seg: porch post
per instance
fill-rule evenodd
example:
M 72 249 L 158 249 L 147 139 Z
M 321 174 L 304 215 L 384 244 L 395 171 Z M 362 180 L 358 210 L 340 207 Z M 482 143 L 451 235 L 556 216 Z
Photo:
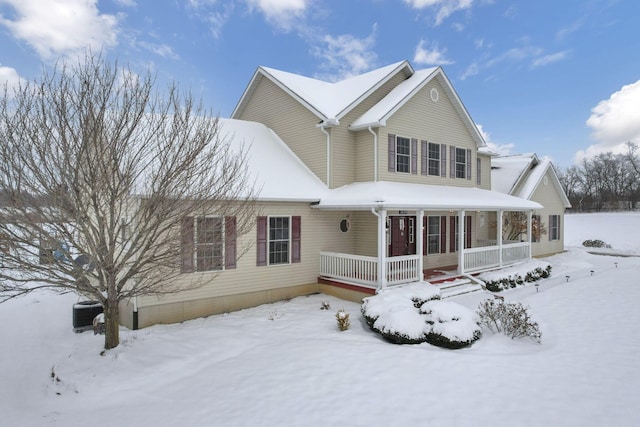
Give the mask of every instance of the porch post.
M 419 210 L 417 215 L 416 238 L 417 249 L 418 259 L 418 277 L 420 282 L 424 279 L 424 275 L 423 271 L 424 269 L 423 262 L 424 264 L 423 256 L 423 252 L 424 246 L 423 242 L 424 236 L 424 230 L 423 226 L 424 220 L 424 210 Z
M 532 245 L 531 247 L 532 241 L 532 215 L 533 215 L 532 211 L 528 211 L 527 233 L 528 237 L 528 258 L 531 259 L 532 255 Z
M 459 231 L 458 240 L 458 246 L 459 250 L 458 253 L 458 257 L 459 273 L 464 275 L 465 271 L 464 258 L 465 246 L 464 248 L 465 240 L 466 223 L 465 218 L 465 210 L 459 210 L 458 227 Z
M 496 239 L 498 244 L 499 250 L 499 264 L 500 268 L 503 264 L 503 260 L 502 258 L 503 250 L 502 248 L 503 244 L 503 237 L 502 239 L 503 231 L 503 215 L 504 211 L 500 210 L 498 213 L 497 226 L 497 234 Z
M 384 209 L 380 209 L 378 216 L 378 268 L 377 272 L 378 276 L 378 288 L 381 289 L 385 288 L 387 284 L 386 267 L 386 233 L 387 211 Z

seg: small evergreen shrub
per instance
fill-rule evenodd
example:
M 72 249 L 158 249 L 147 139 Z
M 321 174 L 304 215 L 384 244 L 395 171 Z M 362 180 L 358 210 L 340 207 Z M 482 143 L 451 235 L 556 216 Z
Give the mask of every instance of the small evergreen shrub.
M 340 331 L 345 331 L 349 329 L 350 325 L 350 323 L 349 314 L 344 311 L 344 309 L 339 309 L 335 316 L 337 321 L 338 327 Z
M 611 248 L 611 245 L 608 244 L 601 240 L 597 239 L 593 240 L 589 239 L 584 241 L 583 241 L 582 245 L 585 247 L 598 248 Z
M 508 303 L 488 299 L 480 303 L 477 313 L 480 320 L 480 324 L 495 333 L 502 333 L 512 338 L 517 338 L 528 337 L 539 343 L 541 342 L 541 334 L 538 323 L 533 320 L 528 311 L 528 307 L 524 306 L 520 303 Z
M 524 277 L 519 274 L 509 274 L 504 277 L 500 278 L 484 279 L 481 274 L 480 278 L 485 282 L 486 289 L 492 292 L 499 292 L 507 289 L 514 288 L 517 286 L 535 282 L 541 279 L 550 277 L 552 268 L 550 264 L 545 267 L 537 267 L 525 274 Z

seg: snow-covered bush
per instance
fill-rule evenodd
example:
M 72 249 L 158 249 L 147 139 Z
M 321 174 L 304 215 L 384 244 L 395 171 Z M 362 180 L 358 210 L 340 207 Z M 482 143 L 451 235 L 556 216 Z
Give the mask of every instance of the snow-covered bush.
M 344 309 L 339 309 L 335 316 L 337 321 L 338 327 L 340 331 L 345 331 L 349 329 L 350 325 L 350 323 L 349 314 L 344 311 Z
M 608 244 L 601 240 L 597 239 L 593 240 L 589 239 L 584 241 L 583 240 L 582 244 L 584 247 L 599 248 L 611 248 L 611 245 Z
M 490 300 L 489 299 L 480 303 L 477 313 L 481 324 L 494 333 L 502 333 L 512 338 L 529 337 L 537 342 L 541 342 L 541 333 L 537 322 L 533 321 L 528 311 L 528 307 L 524 306 L 520 303 L 506 303 L 502 301 Z
M 550 276 L 552 268 L 550 264 L 542 261 L 533 260 L 523 265 L 510 267 L 495 271 L 481 274 L 479 278 L 485 282 L 487 290 L 494 292 L 498 292 L 527 283 L 531 283 Z
M 423 304 L 420 308 L 420 313 L 424 314 L 427 324 L 430 325 L 430 330 L 426 336 L 426 341 L 433 345 L 453 349 L 457 349 L 465 347 L 473 343 L 481 337 L 481 329 L 478 323 L 477 317 L 467 308 L 457 303 L 448 301 L 430 301 Z
M 469 345 L 480 337 L 481 330 L 476 321 L 476 317 L 473 312 L 458 304 L 453 302 L 440 301 L 440 292 L 438 288 L 423 284 L 419 284 L 386 290 L 374 296 L 365 298 L 361 309 L 363 316 L 370 327 L 388 341 L 397 344 L 416 344 L 425 342 L 448 348 L 459 348 Z

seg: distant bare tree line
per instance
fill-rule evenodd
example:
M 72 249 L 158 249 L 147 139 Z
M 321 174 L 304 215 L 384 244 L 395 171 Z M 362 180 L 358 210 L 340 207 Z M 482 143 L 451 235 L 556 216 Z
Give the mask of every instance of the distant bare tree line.
M 591 158 L 585 159 L 560 172 L 559 177 L 563 187 L 573 207 L 573 211 L 582 212 L 620 210 L 631 210 L 640 208 L 640 151 L 638 145 L 633 142 L 627 142 L 627 152 L 620 154 L 602 153 Z

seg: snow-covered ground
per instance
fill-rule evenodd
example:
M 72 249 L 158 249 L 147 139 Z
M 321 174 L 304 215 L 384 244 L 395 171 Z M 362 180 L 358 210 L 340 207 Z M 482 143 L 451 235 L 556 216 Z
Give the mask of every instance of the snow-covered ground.
M 121 346 L 101 357 L 103 338 L 89 332 L 74 334 L 71 327 L 73 295 L 38 294 L 0 304 L 0 426 L 107 426 L 111 425 L 194 426 L 553 426 L 640 426 L 640 309 L 640 258 L 590 255 L 576 246 L 586 239 L 601 239 L 624 252 L 640 254 L 640 214 L 566 215 L 567 252 L 547 259 L 553 266 L 552 277 L 540 282 L 539 291 L 533 285 L 504 292 L 505 300 L 527 303 L 542 332 L 542 344 L 525 339 L 513 340 L 486 331 L 479 341 L 464 350 L 446 350 L 426 344 L 397 346 L 384 341 L 361 320 L 359 305 L 320 295 L 316 295 L 175 325 L 157 326 L 137 331 L 121 331 Z M 337 329 L 335 312 L 342 307 L 351 315 L 351 328 L 343 333 Z M 451 299 L 473 309 L 488 294 L 475 293 Z M 323 300 L 330 303 L 331 310 L 320 310 Z

